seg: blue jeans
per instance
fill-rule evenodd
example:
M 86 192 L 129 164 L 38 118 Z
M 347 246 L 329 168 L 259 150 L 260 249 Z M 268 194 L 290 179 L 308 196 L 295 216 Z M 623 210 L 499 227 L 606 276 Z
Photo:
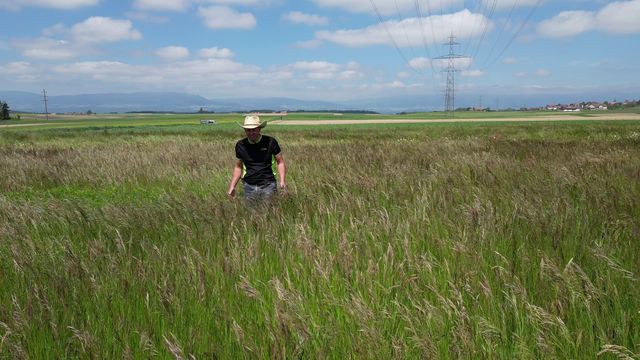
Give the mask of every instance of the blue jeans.
M 275 182 L 262 185 L 254 185 L 248 184 L 243 181 L 244 189 L 244 194 L 247 205 L 250 206 L 263 204 L 266 205 L 270 204 L 271 200 L 273 196 L 277 191 L 277 186 Z

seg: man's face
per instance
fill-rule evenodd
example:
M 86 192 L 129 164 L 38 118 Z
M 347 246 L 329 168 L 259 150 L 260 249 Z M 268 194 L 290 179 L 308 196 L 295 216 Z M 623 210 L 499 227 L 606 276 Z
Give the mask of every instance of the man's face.
M 252 142 L 256 142 L 259 140 L 260 136 L 261 128 L 256 128 L 254 129 L 245 129 L 245 133 L 248 139 Z

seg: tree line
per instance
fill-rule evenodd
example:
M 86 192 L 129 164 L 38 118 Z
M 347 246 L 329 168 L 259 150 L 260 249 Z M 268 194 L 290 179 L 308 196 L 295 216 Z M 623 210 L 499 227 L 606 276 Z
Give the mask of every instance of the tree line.
M 9 105 L 5 102 L 0 100 L 0 120 L 10 120 L 10 109 Z

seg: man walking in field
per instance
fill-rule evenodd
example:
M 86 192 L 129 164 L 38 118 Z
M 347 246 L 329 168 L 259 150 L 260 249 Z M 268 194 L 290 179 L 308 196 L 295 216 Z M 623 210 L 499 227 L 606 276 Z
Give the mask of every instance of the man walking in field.
M 277 190 L 276 179 L 276 168 L 280 181 L 280 188 L 286 188 L 285 176 L 286 168 L 279 145 L 275 138 L 261 134 L 261 129 L 267 126 L 266 122 L 260 123 L 259 116 L 245 116 L 244 125 L 240 124 L 245 130 L 246 137 L 236 143 L 235 150 L 237 159 L 228 193 L 230 197 L 235 197 L 237 184 L 241 178 L 244 186 L 244 195 L 248 205 L 253 205 L 257 202 L 264 202 L 268 203 Z

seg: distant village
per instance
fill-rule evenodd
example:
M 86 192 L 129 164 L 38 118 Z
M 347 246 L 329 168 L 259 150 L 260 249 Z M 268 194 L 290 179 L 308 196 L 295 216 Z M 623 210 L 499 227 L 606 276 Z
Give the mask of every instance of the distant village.
M 623 102 L 614 101 L 610 102 L 606 101 L 602 103 L 592 101 L 588 102 L 565 104 L 555 104 L 538 107 L 532 107 L 528 108 L 524 107 L 520 108 L 519 111 L 540 111 L 544 110 L 549 111 L 555 111 L 574 112 L 586 110 L 608 110 L 619 109 L 625 107 L 634 107 L 639 105 L 636 100 L 631 101 L 627 100 Z M 492 111 L 488 108 L 476 107 L 474 108 L 468 107 L 467 111 Z

